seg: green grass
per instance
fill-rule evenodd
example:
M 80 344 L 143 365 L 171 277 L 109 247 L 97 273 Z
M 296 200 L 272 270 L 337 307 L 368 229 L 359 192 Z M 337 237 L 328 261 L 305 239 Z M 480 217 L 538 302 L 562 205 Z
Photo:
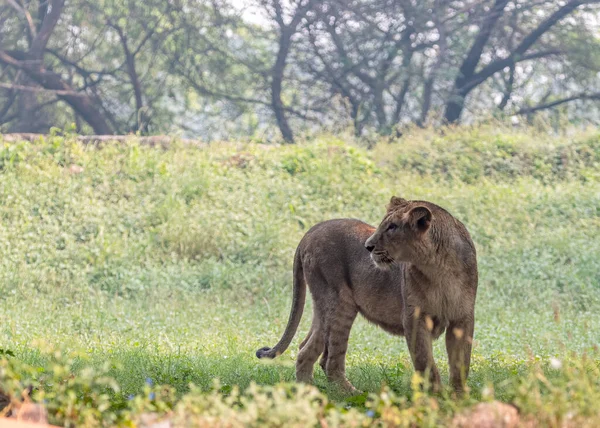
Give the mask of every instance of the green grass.
M 315 385 L 332 400 L 311 389 L 294 392 L 285 386 L 249 392 L 251 398 L 236 397 L 234 384 L 245 390 L 253 382 L 263 386 L 293 381 L 297 345 L 309 329 L 310 303 L 296 338 L 286 354 L 269 364 L 254 358 L 256 348 L 273 345 L 282 335 L 290 309 L 292 256 L 298 241 L 312 224 L 335 217 L 357 217 L 376 225 L 391 195 L 432 201 L 446 208 L 466 224 L 476 244 L 480 273 L 470 399 L 464 403 L 495 397 L 515 404 L 551 424 L 570 414 L 599 417 L 600 406 L 588 405 L 585 397 L 600 397 L 597 373 L 600 312 L 600 133 L 591 131 L 554 136 L 527 131 L 480 127 L 449 130 L 443 135 L 428 130 L 411 132 L 398 142 L 380 142 L 372 151 L 326 136 L 291 147 L 265 146 L 242 142 L 216 143 L 204 149 L 175 144 L 168 150 L 140 146 L 134 141 L 126 145 L 108 144 L 97 150 L 57 136 L 37 143 L 0 144 L 0 348 L 11 351 L 3 377 L 6 390 L 34 379 L 49 402 L 51 421 L 115 424 L 146 410 L 166 411 L 167 407 L 202 419 L 214 413 L 246 425 L 278 422 L 258 415 L 266 411 L 308 418 L 323 412 L 334 426 L 351 417 L 365 417 L 365 404 L 387 425 L 386 412 L 402 412 L 402 419 L 424 425 L 439 423 L 463 406 L 443 397 L 434 406 L 411 385 L 413 373 L 403 338 L 393 337 L 360 319 L 353 328 L 347 362 L 349 379 L 361 390 L 379 394 L 384 384 L 391 388 L 390 398 L 348 400 L 329 387 L 318 366 Z M 68 406 L 57 391 L 63 371 L 76 373 L 73 402 L 83 407 L 86 384 L 103 393 L 85 404 L 91 408 L 105 392 L 107 409 L 99 414 L 61 413 Z M 286 410 L 283 397 L 299 393 L 312 409 Z M 149 400 L 148 379 L 155 385 L 171 385 L 164 401 Z M 437 360 L 445 373 L 443 340 L 435 346 Z M 223 413 L 234 403 L 245 403 L 235 416 Z M 550 357 L 562 361 L 562 370 L 549 368 Z M 47 348 L 61 349 L 66 356 L 56 357 Z M 118 388 L 102 382 L 103 375 L 113 379 Z M 262 408 L 251 418 L 252 402 Z M 356 413 L 345 413 L 348 406 L 357 408 Z M 202 390 L 190 393 L 190 383 Z M 214 393 L 214 379 L 221 381 Z

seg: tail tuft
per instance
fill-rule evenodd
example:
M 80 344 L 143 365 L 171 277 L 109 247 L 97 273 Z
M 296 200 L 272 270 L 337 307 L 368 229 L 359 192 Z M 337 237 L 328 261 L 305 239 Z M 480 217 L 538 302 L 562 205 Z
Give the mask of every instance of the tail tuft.
M 264 358 L 268 358 L 272 359 L 276 357 L 276 353 L 273 348 L 265 347 L 262 348 L 256 351 L 256 357 L 260 359 Z

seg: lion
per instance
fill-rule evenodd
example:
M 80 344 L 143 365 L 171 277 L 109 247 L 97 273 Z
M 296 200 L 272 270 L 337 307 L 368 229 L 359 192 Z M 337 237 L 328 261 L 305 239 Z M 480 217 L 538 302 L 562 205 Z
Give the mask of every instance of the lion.
M 272 348 L 265 347 L 256 352 L 257 358 L 273 358 L 284 352 L 292 341 L 301 319 L 308 285 L 313 299 L 313 318 L 309 333 L 301 343 L 296 364 L 296 381 L 310 383 L 313 379 L 313 367 L 318 358 L 328 380 L 350 392 L 357 391 L 345 376 L 345 359 L 351 327 L 358 313 L 393 335 L 405 336 L 415 371 L 428 376 L 430 388 L 441 389 L 441 379 L 433 357 L 432 342 L 444 332 L 449 363 L 450 383 L 457 392 L 463 392 L 468 377 L 474 329 L 474 313 L 478 276 L 475 247 L 465 226 L 444 209 L 430 202 L 392 197 L 383 220 L 377 228 L 356 219 L 334 219 L 314 225 L 300 241 L 295 254 L 293 272 L 293 299 L 288 324 L 280 341 Z

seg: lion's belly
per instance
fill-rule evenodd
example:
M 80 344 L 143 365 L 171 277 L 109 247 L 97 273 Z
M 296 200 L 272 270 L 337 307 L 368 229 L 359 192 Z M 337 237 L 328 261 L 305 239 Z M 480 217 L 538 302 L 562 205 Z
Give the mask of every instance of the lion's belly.
M 377 281 L 368 283 L 364 283 L 354 289 L 354 298 L 360 313 L 369 321 L 379 326 L 391 334 L 400 335 L 404 335 L 403 318 L 404 305 L 400 285 L 395 281 L 390 278 L 384 281 Z
M 379 313 L 377 314 L 370 313 L 366 311 L 359 307 L 360 313 L 369 321 L 377 325 L 387 332 L 396 335 L 404 336 L 404 329 L 401 317 L 395 316 L 389 319 L 382 319 Z

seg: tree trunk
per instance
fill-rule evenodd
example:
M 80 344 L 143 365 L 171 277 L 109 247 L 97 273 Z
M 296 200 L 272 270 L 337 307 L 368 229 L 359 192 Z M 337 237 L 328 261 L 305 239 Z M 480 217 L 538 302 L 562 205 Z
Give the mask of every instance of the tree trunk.
M 400 118 L 407 94 L 411 85 L 411 76 L 412 75 L 408 74 L 404 81 L 401 89 L 399 94 L 395 99 L 396 106 L 393 115 L 393 125 L 396 126 L 400 122 Z
M 282 28 L 279 40 L 279 47 L 275 63 L 272 69 L 271 92 L 271 105 L 276 118 L 277 124 L 280 130 L 282 136 L 285 142 L 290 144 L 294 144 L 294 137 L 286 116 L 283 102 L 281 98 L 282 89 L 282 85 L 287 58 L 290 49 L 292 32 L 287 28 Z
M 521 61 L 545 57 L 557 53 L 553 50 L 538 52 L 527 55 L 526 53 L 531 46 L 536 43 L 541 36 L 549 30 L 558 22 L 582 5 L 588 3 L 597 3 L 597 1 L 572 0 L 563 5 L 537 27 L 521 40 L 520 44 L 506 57 L 495 61 L 487 65 L 477 73 L 475 71 L 486 43 L 493 28 L 501 15 L 508 0 L 496 0 L 496 3 L 484 21 L 477 37 L 459 72 L 454 85 L 454 91 L 446 105 L 445 119 L 447 123 L 454 123 L 458 121 L 464 108 L 464 102 L 466 97 L 473 89 L 496 73 Z
M 0 63 L 6 64 L 22 70 L 30 79 L 36 82 L 44 88 L 50 90 L 66 91 L 69 93 L 57 95 L 61 99 L 71 106 L 94 130 L 95 133 L 101 135 L 112 134 L 112 129 L 95 105 L 93 100 L 87 94 L 67 94 L 74 92 L 72 88 L 62 80 L 60 75 L 49 71 L 44 70 L 26 60 L 27 54 L 22 54 L 25 60 L 23 61 L 17 59 L 3 51 L 0 51 Z
M 439 34 L 439 38 L 438 42 L 439 50 L 436 60 L 432 66 L 429 76 L 425 78 L 423 90 L 423 95 L 420 118 L 417 121 L 417 125 L 421 127 L 426 127 L 431 108 L 434 86 L 445 61 L 448 52 L 447 35 L 447 29 L 442 17 L 448 12 L 443 1 L 439 0 L 435 2 L 435 7 L 433 15 L 433 19 Z
M 501 101 L 498 106 L 498 109 L 503 112 L 511 98 L 514 87 L 515 68 L 514 64 L 509 68 L 509 73 L 508 80 L 505 81 L 505 86 L 502 100 Z
M 142 88 L 137 73 L 135 63 L 135 59 L 133 55 L 132 55 L 127 48 L 126 53 L 127 67 L 128 72 L 134 91 L 136 110 L 136 130 L 142 133 L 146 131 L 146 123 L 144 119 L 144 107 L 142 93 Z
M 56 95 L 71 106 L 94 130 L 98 134 L 112 134 L 112 129 L 95 105 L 93 100 L 87 94 L 74 94 L 72 88 L 56 73 L 44 69 L 43 60 L 47 44 L 64 9 L 65 0 L 51 0 L 51 9 L 45 5 L 40 7 L 40 17 L 41 23 L 37 35 L 32 41 L 29 52 L 13 52 L 9 53 L 0 50 L 0 63 L 22 70 L 29 80 L 36 82 L 46 90 L 67 91 Z
M 482 22 L 478 33 L 469 51 L 460 68 L 453 87 L 453 90 L 446 104 L 445 119 L 446 123 L 455 123 L 459 120 L 464 108 L 464 102 L 466 97 L 471 90 L 467 85 L 473 76 L 481 58 L 482 53 L 497 22 L 502 15 L 509 0 L 496 0 L 492 8 Z
M 37 102 L 37 94 L 25 91 L 20 91 L 18 95 L 17 104 L 17 112 L 18 114 L 16 122 L 11 128 L 11 132 L 37 132 L 39 124 L 38 121 L 38 112 L 36 108 Z M 25 86 L 31 86 L 33 82 L 26 76 L 22 76 L 19 83 Z
M 52 0 L 50 1 L 40 1 L 38 8 L 38 23 L 37 33 L 30 43 L 28 54 L 28 61 L 41 69 L 45 50 L 50 37 L 63 11 L 65 0 Z M 18 96 L 18 117 L 15 129 L 16 132 L 24 132 L 32 130 L 37 131 L 40 123 L 36 123 L 39 117 L 39 112 L 36 108 L 38 102 L 36 93 L 21 91 Z M 25 86 L 31 86 L 32 80 L 26 75 L 21 78 L 20 83 Z M 50 13 L 48 13 L 48 5 L 51 5 Z
M 385 108 L 383 96 L 383 87 L 378 82 L 377 86 L 373 88 L 373 99 L 375 111 L 375 115 L 378 123 L 378 133 L 384 135 L 388 135 L 390 131 L 390 125 L 389 127 L 387 116 L 385 112 Z
M 349 101 L 351 104 L 351 116 L 353 123 L 354 133 L 355 137 L 359 138 L 362 134 L 363 126 L 362 122 L 359 117 L 360 113 L 360 102 L 349 99 Z
M 446 105 L 445 118 L 445 123 L 452 124 L 458 122 L 461 116 L 464 109 L 464 104 L 466 97 L 470 91 L 463 88 L 457 89 L 455 87 L 455 90 L 449 99 Z
M 144 113 L 143 94 L 142 86 L 137 73 L 135 59 L 135 55 L 129 48 L 127 38 L 120 26 L 114 25 L 113 27 L 117 32 L 120 38 L 126 60 L 127 72 L 134 91 L 135 104 L 136 108 L 135 126 L 135 130 L 142 133 L 146 131 L 146 122 Z
M 427 123 L 427 121 L 431 107 L 431 103 L 433 91 L 434 80 L 434 76 L 431 76 L 425 80 L 423 91 L 423 97 L 420 117 L 418 121 L 418 126 L 425 127 Z
M 76 94 L 70 86 L 56 73 L 44 69 L 43 61 L 46 47 L 63 11 L 65 0 L 50 0 L 50 2 L 40 2 L 39 14 L 40 24 L 36 37 L 32 41 L 28 52 L 21 52 L 17 51 L 8 53 L 0 50 L 0 63 L 22 70 L 28 80 L 37 83 L 47 90 L 66 91 L 55 94 L 61 99 L 71 106 L 94 130 L 98 134 L 112 134 L 111 128 L 94 104 L 93 100 L 87 94 Z M 29 108 L 28 101 L 27 105 L 19 104 L 20 111 L 28 112 L 30 124 L 32 109 Z M 27 96 L 32 96 L 35 102 L 35 94 L 26 93 L 21 95 L 23 101 L 28 100 Z
M 13 89 L 10 89 L 5 102 L 3 106 L 0 107 L 0 124 L 6 123 L 4 121 L 5 117 L 10 110 L 17 97 L 17 91 Z

